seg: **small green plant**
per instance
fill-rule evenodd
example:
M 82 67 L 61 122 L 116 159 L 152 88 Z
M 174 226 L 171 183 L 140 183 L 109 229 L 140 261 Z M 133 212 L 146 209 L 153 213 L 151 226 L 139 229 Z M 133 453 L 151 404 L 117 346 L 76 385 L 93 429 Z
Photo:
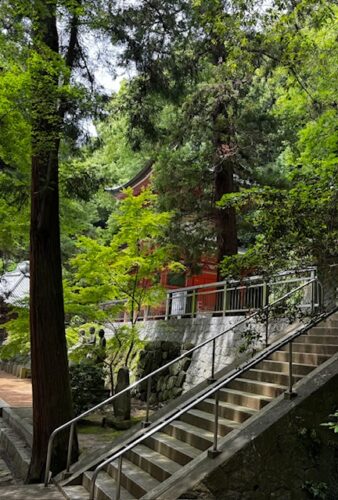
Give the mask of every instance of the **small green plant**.
M 327 498 L 327 494 L 328 488 L 327 484 L 323 482 L 319 482 L 307 481 L 303 483 L 302 488 L 305 491 L 309 494 L 310 498 L 325 500 Z
M 334 420 L 329 422 L 323 423 L 320 425 L 328 427 L 334 431 L 334 433 L 338 433 L 338 410 L 335 410 L 337 411 L 333 414 L 328 415 L 331 417 L 333 417 Z
M 254 354 L 256 350 L 257 343 L 262 339 L 262 337 L 261 333 L 256 330 L 253 326 L 249 325 L 247 329 L 245 331 L 241 332 L 241 338 L 242 342 L 239 347 L 239 352 L 242 353 L 246 352 L 251 350 L 251 353 Z
M 70 380 L 72 393 L 74 413 L 77 415 L 99 403 L 107 397 L 107 392 L 104 388 L 104 377 L 102 365 L 93 363 L 88 361 L 84 361 L 76 365 L 70 366 Z

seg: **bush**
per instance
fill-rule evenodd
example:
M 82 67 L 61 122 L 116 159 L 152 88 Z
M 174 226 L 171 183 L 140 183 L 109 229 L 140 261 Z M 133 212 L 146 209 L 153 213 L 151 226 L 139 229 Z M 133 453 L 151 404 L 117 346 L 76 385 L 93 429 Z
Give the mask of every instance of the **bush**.
M 74 413 L 77 415 L 96 405 L 108 397 L 107 392 L 104 388 L 104 377 L 102 365 L 98 365 L 88 362 L 82 362 L 78 364 L 70 367 L 70 380 L 72 393 Z

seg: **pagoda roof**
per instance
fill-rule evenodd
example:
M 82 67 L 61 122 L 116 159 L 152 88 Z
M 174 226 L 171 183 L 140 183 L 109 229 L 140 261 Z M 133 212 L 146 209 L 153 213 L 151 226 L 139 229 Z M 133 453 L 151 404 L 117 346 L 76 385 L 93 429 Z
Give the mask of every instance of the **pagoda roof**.
M 141 187 L 146 183 L 147 183 L 151 175 L 153 163 L 153 160 L 149 160 L 145 166 L 131 179 L 127 182 L 119 186 L 110 188 L 108 187 L 104 189 L 114 195 L 120 194 L 123 190 L 129 187 L 133 188 L 134 191 Z

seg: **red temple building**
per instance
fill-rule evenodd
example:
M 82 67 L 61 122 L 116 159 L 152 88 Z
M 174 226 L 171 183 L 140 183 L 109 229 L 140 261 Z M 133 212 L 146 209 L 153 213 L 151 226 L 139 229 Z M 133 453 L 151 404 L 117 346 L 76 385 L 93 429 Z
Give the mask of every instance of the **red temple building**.
M 199 264 L 200 272 L 199 274 L 192 274 L 188 272 L 180 274 L 167 272 L 167 271 L 162 272 L 160 281 L 163 286 L 168 289 L 175 289 L 181 287 L 187 287 L 217 282 L 217 278 L 216 259 L 211 256 L 202 256 Z M 123 190 L 127 188 L 132 188 L 134 196 L 140 195 L 141 190 L 149 186 L 151 182 L 152 168 L 152 164 L 148 164 L 130 180 L 126 183 L 115 188 L 108 188 L 107 190 L 114 196 L 119 199 L 123 198 Z

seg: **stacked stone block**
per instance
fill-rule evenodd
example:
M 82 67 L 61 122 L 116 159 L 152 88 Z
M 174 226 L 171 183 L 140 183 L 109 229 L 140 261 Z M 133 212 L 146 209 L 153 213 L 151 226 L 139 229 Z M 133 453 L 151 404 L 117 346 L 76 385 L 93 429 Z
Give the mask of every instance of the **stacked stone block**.
M 182 393 L 187 371 L 191 362 L 191 357 L 185 357 L 153 377 L 151 381 L 151 387 L 150 404 L 154 404 L 176 398 Z M 147 343 L 144 350 L 140 352 L 137 376 L 138 379 L 142 378 L 181 355 L 186 350 L 193 346 L 183 345 L 177 342 L 165 341 L 153 341 Z M 147 380 L 140 385 L 139 393 L 137 395 L 141 400 L 145 401 L 147 396 Z

